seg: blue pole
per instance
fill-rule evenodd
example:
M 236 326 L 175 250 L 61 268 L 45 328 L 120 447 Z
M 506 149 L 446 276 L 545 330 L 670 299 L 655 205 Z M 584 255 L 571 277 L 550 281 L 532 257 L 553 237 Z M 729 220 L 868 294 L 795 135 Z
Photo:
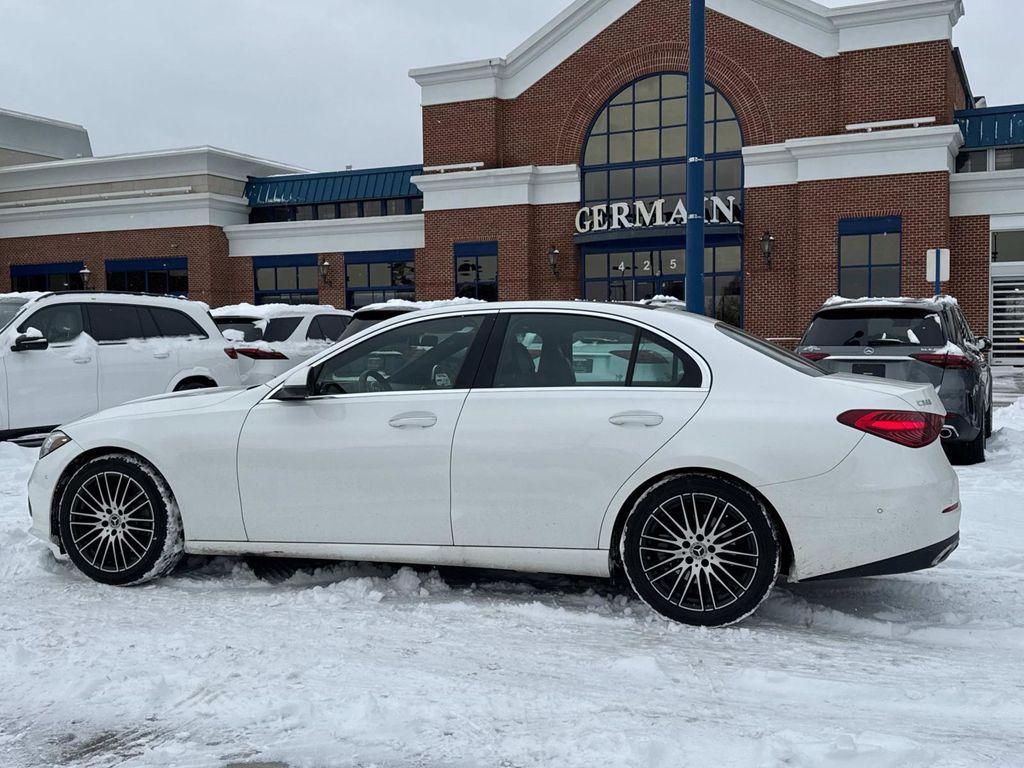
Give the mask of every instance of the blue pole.
M 688 84 L 687 135 L 687 172 L 686 205 L 688 216 L 686 224 L 686 260 L 685 293 L 688 312 L 704 315 L 705 311 L 704 260 L 704 165 L 705 143 L 704 129 L 705 121 L 705 0 L 690 0 L 690 42 Z
M 942 260 L 942 249 L 936 249 L 935 268 L 936 272 L 935 277 L 935 296 L 937 297 L 941 295 L 941 282 Z

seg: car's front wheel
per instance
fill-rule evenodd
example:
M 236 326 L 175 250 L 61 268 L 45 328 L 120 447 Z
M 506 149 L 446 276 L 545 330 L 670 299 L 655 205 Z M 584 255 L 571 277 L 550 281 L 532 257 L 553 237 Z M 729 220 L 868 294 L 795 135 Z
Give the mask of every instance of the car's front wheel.
M 627 578 L 637 595 L 659 614 L 683 623 L 706 626 L 724 626 L 738 621 L 752 613 L 768 595 L 780 570 L 780 549 L 776 529 L 764 505 L 743 486 L 712 475 L 685 474 L 668 478 L 651 487 L 637 502 L 625 521 L 620 544 L 620 555 Z
M 65 488 L 58 510 L 59 532 L 65 551 L 78 569 L 95 581 L 123 586 L 141 583 L 169 573 L 182 558 L 182 529 L 177 506 L 165 481 L 153 468 L 133 456 L 122 454 L 110 454 L 90 459 L 76 471 Z

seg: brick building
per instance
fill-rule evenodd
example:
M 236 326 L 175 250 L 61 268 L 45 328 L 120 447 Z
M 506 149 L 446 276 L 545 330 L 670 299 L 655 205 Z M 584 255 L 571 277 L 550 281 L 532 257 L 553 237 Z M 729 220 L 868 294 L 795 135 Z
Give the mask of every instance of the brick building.
M 180 292 L 217 304 L 238 301 L 322 301 L 352 307 L 395 296 L 629 300 L 657 294 L 683 295 L 685 234 L 679 202 L 685 199 L 688 3 L 683 0 L 578 0 L 506 57 L 412 71 L 422 91 L 423 165 L 317 174 L 210 148 L 108 158 L 46 159 L 39 147 L 5 147 L 0 121 L 0 163 L 19 162 L 0 170 L 0 288 L 76 285 L 83 266 L 97 287 Z M 973 93 L 951 32 L 963 14 L 962 0 L 884 0 L 864 6 L 827 8 L 809 0 L 708 0 L 706 115 L 706 291 L 708 312 L 771 338 L 798 336 L 811 313 L 830 295 L 930 295 L 925 263 L 928 249 L 949 249 L 952 268 L 946 291 L 960 298 L 976 331 L 994 335 L 996 360 L 1024 364 L 1024 317 L 1016 297 L 1024 292 L 1024 107 L 989 107 Z

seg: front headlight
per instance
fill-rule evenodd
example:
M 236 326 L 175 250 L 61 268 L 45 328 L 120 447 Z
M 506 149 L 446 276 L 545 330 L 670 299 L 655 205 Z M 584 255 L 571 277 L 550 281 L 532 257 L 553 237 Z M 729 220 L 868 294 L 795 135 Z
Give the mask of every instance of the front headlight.
M 40 449 L 39 458 L 40 460 L 71 441 L 71 438 L 64 433 L 58 430 L 50 433 L 43 442 Z

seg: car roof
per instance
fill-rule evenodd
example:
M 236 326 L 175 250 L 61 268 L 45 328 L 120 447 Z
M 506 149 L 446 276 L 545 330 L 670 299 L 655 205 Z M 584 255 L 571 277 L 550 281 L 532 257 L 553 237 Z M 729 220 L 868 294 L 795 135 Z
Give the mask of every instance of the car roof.
M 96 291 L 63 291 L 30 295 L 29 304 L 58 303 L 102 303 L 135 304 L 143 303 L 149 306 L 160 306 L 182 310 L 193 310 L 205 315 L 209 309 L 205 303 L 180 297 L 175 297 L 166 295 L 131 292 Z M 15 294 L 6 294 L 9 299 Z
M 955 298 L 947 296 L 937 296 L 917 299 L 908 297 L 888 298 L 873 298 L 845 299 L 837 297 L 830 299 L 817 311 L 816 315 L 826 314 L 830 312 L 851 310 L 856 311 L 907 309 L 939 313 L 950 306 L 959 306 Z

